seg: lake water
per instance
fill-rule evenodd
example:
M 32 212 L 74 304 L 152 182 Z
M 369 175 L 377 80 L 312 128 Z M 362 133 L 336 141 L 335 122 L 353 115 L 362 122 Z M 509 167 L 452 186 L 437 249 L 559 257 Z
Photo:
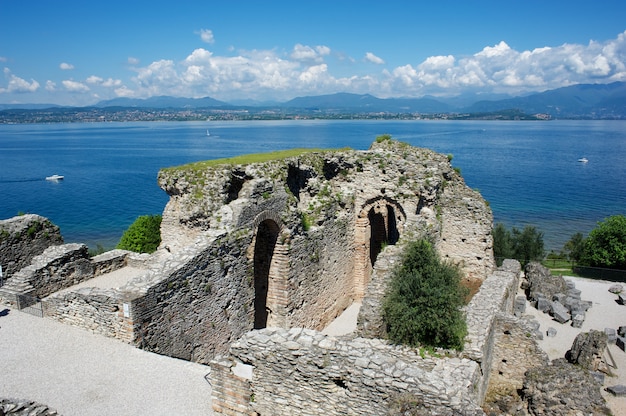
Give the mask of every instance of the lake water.
M 576 232 L 587 233 L 609 215 L 626 214 L 626 121 L 560 121 L 538 122 L 464 121 L 317 121 L 150 122 L 23 125 L 0 125 L 0 218 L 5 219 L 21 213 L 36 213 L 47 217 L 60 227 L 66 242 L 84 242 L 94 249 L 98 244 L 109 249 L 116 244 L 124 230 L 140 215 L 161 213 L 169 197 L 155 184 L 159 168 L 203 160 L 298 147 L 367 149 L 378 135 L 387 133 L 399 140 L 454 156 L 452 165 L 459 168 L 468 186 L 479 190 L 489 203 L 494 213 L 494 221 L 521 228 L 531 224 L 543 232 L 546 248 L 558 250 Z M 43 179 L 52 174 L 65 175 L 65 180 L 55 183 Z M 581 156 L 590 160 L 585 164 L 577 161 Z

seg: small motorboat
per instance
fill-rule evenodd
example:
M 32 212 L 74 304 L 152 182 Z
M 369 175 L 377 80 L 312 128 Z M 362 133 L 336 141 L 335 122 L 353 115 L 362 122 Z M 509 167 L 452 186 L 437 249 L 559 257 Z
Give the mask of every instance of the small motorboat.
M 583 163 L 587 163 L 588 161 L 588 159 L 584 157 L 579 159 L 578 158 L 578 162 Z
M 52 175 L 45 178 L 48 181 L 59 181 L 64 179 L 64 176 L 55 174 L 56 175 Z

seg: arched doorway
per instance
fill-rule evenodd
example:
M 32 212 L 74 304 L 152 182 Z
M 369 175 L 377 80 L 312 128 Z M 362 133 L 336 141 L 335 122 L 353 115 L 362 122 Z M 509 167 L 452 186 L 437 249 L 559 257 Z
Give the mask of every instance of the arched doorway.
M 362 208 L 356 220 L 355 227 L 355 251 L 354 274 L 354 291 L 356 299 L 360 299 L 364 296 L 366 287 L 369 282 L 373 268 L 380 253 L 386 245 L 394 245 L 398 242 L 400 235 L 399 225 L 405 221 L 406 216 L 401 206 L 390 198 L 380 197 L 368 201 Z
M 267 304 L 269 281 L 270 271 L 272 263 L 272 259 L 280 229 L 277 223 L 270 219 L 265 219 L 258 226 L 254 250 L 254 287 L 255 291 L 254 304 L 254 329 L 261 329 L 267 327 L 268 316 L 270 311 Z

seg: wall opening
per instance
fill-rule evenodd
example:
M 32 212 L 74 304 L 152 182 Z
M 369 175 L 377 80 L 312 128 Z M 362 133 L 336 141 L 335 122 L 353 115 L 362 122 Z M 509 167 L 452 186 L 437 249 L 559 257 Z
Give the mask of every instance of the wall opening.
M 257 232 L 254 250 L 254 287 L 255 291 L 254 306 L 254 329 L 261 329 L 266 327 L 270 311 L 267 304 L 270 270 L 274 251 L 280 229 L 277 223 L 270 219 L 266 219 L 259 224 Z
M 355 227 L 355 239 L 354 280 L 355 296 L 358 300 L 363 297 L 377 258 L 386 245 L 394 245 L 399 241 L 400 233 L 398 224 L 402 224 L 406 218 L 405 214 L 401 206 L 391 199 L 386 197 L 378 197 L 367 202 L 363 207 L 356 220 Z

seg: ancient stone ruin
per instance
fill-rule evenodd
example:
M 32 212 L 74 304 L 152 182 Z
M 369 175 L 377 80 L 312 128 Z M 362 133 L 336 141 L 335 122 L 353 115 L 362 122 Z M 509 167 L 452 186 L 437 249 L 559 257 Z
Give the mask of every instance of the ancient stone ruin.
M 210 365 L 214 412 L 233 415 L 274 414 L 312 415 L 323 414 L 385 414 L 392 409 L 418 410 L 423 415 L 482 414 L 485 398 L 519 391 L 523 386 L 525 370 L 544 363 L 545 357 L 535 349 L 533 324 L 512 315 L 521 271 L 518 262 L 508 260 L 496 270 L 492 247 L 492 215 L 486 200 L 465 184 L 446 156 L 390 140 L 379 140 L 366 151 L 349 150 L 304 152 L 299 155 L 242 163 L 238 159 L 199 163 L 160 171 L 158 183 L 170 196 L 161 225 L 162 245 L 150 256 L 118 251 L 89 259 L 83 245 L 58 245 L 41 252 L 0 288 L 0 301 L 17 306 L 21 296 L 28 295 L 41 305 L 42 316 L 88 329 L 153 352 Z M 419 238 L 430 238 L 441 257 L 462 267 L 467 284 L 481 287 L 465 308 L 469 331 L 463 352 L 440 351 L 435 354 L 390 344 L 383 339 L 385 327 L 379 307 L 389 278 L 400 257 L 404 243 Z M 320 332 L 342 312 L 352 305 L 361 305 L 356 332 L 342 336 L 328 336 Z M 88 286 L 93 277 L 129 266 L 141 272 L 137 276 L 114 287 Z

